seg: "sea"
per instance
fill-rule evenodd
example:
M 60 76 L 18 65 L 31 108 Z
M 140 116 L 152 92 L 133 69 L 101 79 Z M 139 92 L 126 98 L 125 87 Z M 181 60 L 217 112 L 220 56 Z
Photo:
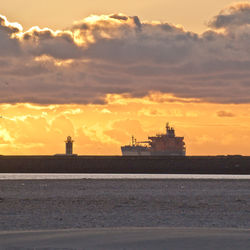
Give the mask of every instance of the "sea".
M 115 180 L 116 179 L 157 179 L 161 180 L 170 179 L 187 179 L 196 180 L 194 179 L 201 180 L 250 180 L 250 175 L 209 175 L 201 174 L 203 175 L 195 174 L 31 174 L 13 173 L 15 174 L 9 173 L 0 173 L 0 180 L 70 180 L 93 179 L 103 179 L 107 180 L 111 179 Z

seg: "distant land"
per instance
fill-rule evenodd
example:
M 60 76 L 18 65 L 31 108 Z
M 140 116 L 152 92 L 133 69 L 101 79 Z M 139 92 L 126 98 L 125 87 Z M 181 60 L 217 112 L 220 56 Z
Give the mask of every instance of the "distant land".
M 0 173 L 125 173 L 176 174 L 250 174 L 250 156 L 231 155 L 225 156 L 153 156 L 78 156 L 56 155 L 54 156 L 0 156 Z

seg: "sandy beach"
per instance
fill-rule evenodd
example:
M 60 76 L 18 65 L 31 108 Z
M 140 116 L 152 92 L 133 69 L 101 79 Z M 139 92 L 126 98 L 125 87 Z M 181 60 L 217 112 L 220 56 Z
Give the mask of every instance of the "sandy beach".
M 249 180 L 21 180 L 15 181 L 5 180 L 0 182 L 0 230 L 36 230 L 86 228 L 131 227 L 195 227 L 218 228 L 250 228 L 250 184 Z
M 205 249 L 248 249 L 250 242 L 250 197 L 249 193 L 250 187 L 250 180 L 180 180 L 176 179 L 156 180 L 131 179 L 123 180 L 83 179 L 79 180 L 0 180 L 0 249 L 13 250 L 44 249 L 48 250 L 63 249 L 146 249 Z

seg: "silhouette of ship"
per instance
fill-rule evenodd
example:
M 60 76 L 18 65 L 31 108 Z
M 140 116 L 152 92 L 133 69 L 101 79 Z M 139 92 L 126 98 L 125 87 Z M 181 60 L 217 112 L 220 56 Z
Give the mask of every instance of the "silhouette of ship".
M 184 139 L 184 137 L 179 137 L 175 136 L 175 132 L 174 128 L 169 126 L 169 123 L 166 124 L 166 134 L 156 134 L 156 136 L 150 136 L 148 137 L 148 141 L 145 141 L 137 142 L 133 135 L 131 145 L 126 145 L 121 147 L 122 155 L 125 156 L 142 156 L 146 155 L 161 156 L 185 156 L 186 154 L 186 149 Z

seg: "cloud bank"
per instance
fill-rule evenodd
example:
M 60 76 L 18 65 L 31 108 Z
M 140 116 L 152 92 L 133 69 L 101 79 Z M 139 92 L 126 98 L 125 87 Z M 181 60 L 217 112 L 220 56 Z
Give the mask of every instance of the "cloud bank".
M 208 23 L 209 28 L 202 34 L 198 34 L 188 31 L 181 27 L 168 23 L 143 21 L 136 16 L 129 16 L 121 14 L 103 15 L 97 16 L 93 15 L 75 23 L 70 28 L 60 31 L 54 31 L 48 28 L 44 29 L 33 27 L 25 32 L 20 24 L 9 22 L 6 17 L 0 15 L 0 103 L 20 103 L 24 102 L 44 104 L 89 103 L 104 103 L 107 94 L 123 94 L 133 97 L 141 97 L 153 92 L 158 92 L 171 94 L 179 98 L 193 98 L 208 102 L 225 103 L 250 103 L 250 97 L 250 4 L 242 3 L 230 6 L 223 10 Z

